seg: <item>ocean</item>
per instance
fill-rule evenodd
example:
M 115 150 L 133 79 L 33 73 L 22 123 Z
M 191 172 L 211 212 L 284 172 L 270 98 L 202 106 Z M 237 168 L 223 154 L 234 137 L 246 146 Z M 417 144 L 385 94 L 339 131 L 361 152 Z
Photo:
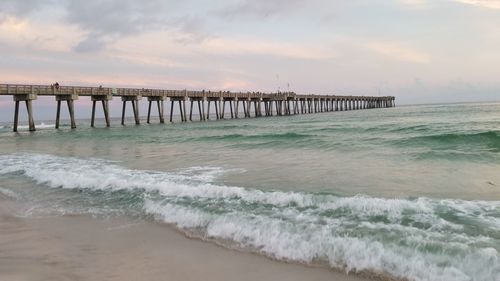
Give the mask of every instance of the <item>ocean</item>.
M 500 281 L 500 103 L 403 106 L 391 108 L 264 118 L 122 126 L 115 120 L 109 128 L 90 128 L 88 120 L 79 120 L 75 131 L 66 126 L 56 131 L 47 120 L 37 132 L 12 133 L 8 123 L 0 128 L 0 193 L 27 206 L 23 211 L 24 216 L 37 217 L 72 215 L 86 215 L 99 218 L 126 217 L 157 224 L 166 224 L 190 236 L 236 250 L 247 251 L 284 261 L 324 266 L 347 272 L 372 272 L 403 280 Z

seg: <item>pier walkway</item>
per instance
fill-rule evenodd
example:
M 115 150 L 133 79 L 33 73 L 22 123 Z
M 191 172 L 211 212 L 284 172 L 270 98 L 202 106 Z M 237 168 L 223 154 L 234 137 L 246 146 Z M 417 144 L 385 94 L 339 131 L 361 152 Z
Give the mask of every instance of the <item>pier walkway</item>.
M 160 124 L 164 122 L 164 101 L 170 102 L 169 122 L 173 122 L 174 106 L 179 108 L 181 122 L 193 121 L 193 114 L 201 121 L 207 120 L 211 117 L 210 110 L 214 110 L 216 119 L 271 116 L 280 116 L 338 111 L 393 107 L 395 106 L 395 97 L 391 96 L 378 97 L 370 96 L 307 95 L 302 95 L 291 92 L 270 93 L 252 92 L 200 91 L 123 88 L 91 87 L 48 85 L 34 85 L 0 84 L 0 96 L 8 95 L 13 97 L 15 104 L 13 131 L 16 132 L 18 127 L 19 105 L 21 101 L 25 103 L 28 115 L 29 131 L 35 131 L 35 124 L 32 110 L 33 102 L 39 96 L 54 96 L 57 106 L 55 128 L 59 128 L 61 108 L 63 100 L 67 104 L 72 128 L 76 128 L 74 101 L 78 100 L 80 96 L 89 96 L 92 102 L 91 124 L 93 128 L 95 123 L 96 103 L 101 102 L 103 110 L 106 126 L 110 127 L 109 102 L 114 98 L 120 98 L 123 104 L 121 122 L 124 126 L 127 102 L 131 104 L 136 125 L 140 125 L 139 110 L 139 101 L 144 97 L 148 102 L 147 124 L 151 119 L 152 105 L 156 104 Z M 243 116 L 239 116 L 241 103 L 243 111 Z M 228 103 L 230 112 L 225 112 Z M 189 111 L 185 108 L 188 103 Z

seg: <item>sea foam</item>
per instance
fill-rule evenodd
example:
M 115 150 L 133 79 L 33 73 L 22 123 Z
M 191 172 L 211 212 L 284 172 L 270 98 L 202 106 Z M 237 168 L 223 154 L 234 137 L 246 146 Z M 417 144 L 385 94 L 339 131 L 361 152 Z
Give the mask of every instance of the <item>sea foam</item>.
M 263 254 L 277 259 L 305 263 L 321 263 L 350 272 L 366 271 L 388 274 L 398 278 L 419 281 L 429 280 L 458 281 L 467 280 L 498 281 L 500 274 L 500 201 L 470 201 L 455 199 L 407 198 L 377 198 L 361 195 L 349 197 L 341 197 L 329 194 L 282 191 L 269 191 L 216 184 L 216 178 L 226 171 L 217 167 L 195 167 L 179 171 L 165 172 L 128 169 L 115 162 L 98 159 L 82 159 L 27 153 L 0 155 L 0 177 L 9 175 L 25 177 L 37 183 L 40 188 L 57 188 L 70 190 L 90 190 L 80 196 L 92 196 L 92 191 L 101 192 L 140 192 L 143 196 L 142 207 L 144 214 L 205 239 Z
M 44 129 L 55 128 L 55 124 L 46 124 L 43 122 L 39 123 L 41 124 L 35 124 L 35 128 L 38 129 Z M 29 129 L 29 125 L 18 125 L 18 129 L 23 130 Z

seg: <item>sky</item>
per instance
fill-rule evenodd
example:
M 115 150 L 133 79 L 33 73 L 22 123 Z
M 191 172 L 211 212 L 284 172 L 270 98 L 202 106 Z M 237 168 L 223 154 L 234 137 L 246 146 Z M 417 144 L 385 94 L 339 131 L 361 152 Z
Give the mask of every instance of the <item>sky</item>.
M 255 91 L 270 92 L 288 90 L 303 94 L 372 95 L 395 96 L 398 104 L 483 101 L 500 100 L 500 0 L 218 0 L 147 0 L 0 0 L 0 83 L 52 84 L 74 85 L 205 90 Z M 0 97 L 0 120 L 12 120 L 13 103 L 11 97 Z M 43 117 L 52 116 L 55 102 L 51 99 L 39 98 L 38 114 Z

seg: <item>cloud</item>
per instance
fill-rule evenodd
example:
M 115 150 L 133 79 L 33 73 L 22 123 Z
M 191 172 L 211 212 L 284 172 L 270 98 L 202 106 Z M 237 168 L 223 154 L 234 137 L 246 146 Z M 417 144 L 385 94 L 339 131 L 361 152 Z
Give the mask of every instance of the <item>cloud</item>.
M 106 44 L 106 42 L 115 40 L 121 37 L 140 33 L 149 29 L 161 29 L 165 22 L 166 17 L 165 12 L 169 6 L 169 1 L 145 1 L 123 0 L 119 1 L 113 0 L 105 0 L 101 1 L 92 0 L 88 1 L 65 1 L 66 15 L 65 20 L 70 23 L 76 25 L 87 33 L 86 38 L 75 46 L 75 51 L 81 52 L 96 51 L 101 50 Z
M 230 79 L 228 80 L 223 80 L 218 82 L 219 86 L 221 90 L 239 90 L 256 88 L 256 86 L 244 80 Z
M 183 34 L 176 39 L 185 43 L 199 42 L 208 37 L 208 33 L 204 27 L 204 22 L 202 18 L 188 14 L 176 11 L 177 6 L 176 1 L 170 0 L 151 0 L 147 1 L 125 0 L 106 0 L 102 1 L 92 0 L 88 1 L 70 1 L 67 5 L 67 12 L 66 21 L 79 27 L 83 30 L 87 32 L 86 38 L 75 46 L 75 51 L 81 52 L 98 51 L 102 49 L 111 42 L 129 36 L 135 36 L 147 32 L 155 31 L 176 30 Z
M 16 33 L 24 32 L 28 29 L 29 23 L 27 20 L 24 20 L 13 17 L 5 17 L 4 21 L 0 22 L 0 28 L 2 28 L 3 32 L 7 32 Z
M 429 0 L 400 0 L 401 3 L 406 6 L 412 8 L 421 8 L 425 7 L 429 4 L 428 1 Z
M 0 3 L 0 24 L 8 20 L 14 16 L 20 16 L 28 14 L 36 9 L 41 5 L 43 1 L 29 0 L 24 1 L 8 0 L 2 0 Z
M 244 69 L 244 66 L 237 66 L 238 62 L 249 60 L 256 61 L 271 58 L 285 59 L 291 61 L 326 61 L 337 57 L 337 51 L 330 46 L 317 42 L 288 42 L 284 40 L 268 40 L 255 37 L 231 36 L 221 36 L 207 38 L 197 44 L 185 44 L 177 39 L 183 34 L 176 31 L 156 31 L 120 40 L 109 45 L 106 56 L 116 58 L 140 65 L 160 66 L 180 68 L 202 68 L 206 67 L 215 72 L 222 71 L 221 66 L 223 60 L 235 69 Z M 227 64 L 224 69 L 228 68 Z
M 367 48 L 372 51 L 390 58 L 402 61 L 421 64 L 425 64 L 430 63 L 430 56 L 423 52 L 402 45 L 398 43 L 390 42 L 384 42 L 373 41 L 362 44 Z
M 297 59 L 314 60 L 325 60 L 335 58 L 337 55 L 333 49 L 321 46 L 321 44 L 316 44 L 312 42 L 308 44 L 266 40 L 259 39 L 226 37 L 228 38 L 212 38 L 205 41 L 201 47 L 205 51 L 212 53 L 227 55 L 264 55 Z
M 347 93 L 377 93 L 380 84 L 387 82 L 392 87 L 410 83 L 415 100 L 420 99 L 418 85 L 413 78 L 420 77 L 429 92 L 439 84 L 461 77 L 477 84 L 498 82 L 495 71 L 500 62 L 499 19 L 494 1 L 452 0 L 441 1 L 421 0 L 357 1 L 327 0 L 223 0 L 219 1 L 193 0 L 178 1 L 172 0 L 0 0 L 0 60 L 3 66 L 0 73 L 5 82 L 83 84 L 96 85 L 103 84 L 121 86 L 153 86 L 169 88 L 256 89 L 276 89 L 276 74 L 279 73 L 283 86 L 290 80 L 295 90 L 307 92 L 328 92 L 335 89 Z M 334 20 L 321 20 L 327 14 L 333 15 Z M 459 84 L 449 92 L 468 86 Z M 478 92 L 488 90 L 479 87 Z
M 453 0 L 464 4 L 466 4 L 484 8 L 495 9 L 500 9 L 500 0 Z
M 297 9 L 306 5 L 312 4 L 308 1 L 296 0 L 242 0 L 237 3 L 221 9 L 220 14 L 228 18 L 238 18 L 242 17 L 253 18 L 268 18 Z
M 12 16 L 7 16 L 4 21 L 0 22 L 0 40 L 6 47 L 9 46 L 13 52 L 23 48 L 52 51 L 66 52 L 70 51 L 74 42 L 78 42 L 82 38 L 82 34 L 75 28 L 70 26 L 44 22 L 33 22 L 26 18 L 20 18 Z M 31 51 L 23 55 L 27 57 L 33 54 Z
M 21 1 L 11 0 L 1 0 L 0 5 L 0 22 L 8 17 L 25 18 L 31 18 L 31 14 L 37 13 L 41 10 L 52 12 L 56 10 L 60 12 L 61 16 L 55 17 L 53 13 L 46 21 L 75 26 L 83 32 L 83 38 L 74 45 L 74 52 L 95 52 L 104 49 L 109 43 L 122 38 L 156 30 L 162 30 L 175 29 L 183 32 L 183 36 L 179 40 L 185 42 L 199 42 L 208 36 L 208 32 L 204 29 L 203 18 L 191 15 L 189 10 L 181 12 L 177 9 L 183 5 L 173 0 L 150 0 L 146 1 L 126 0 L 88 0 L 84 1 L 62 0 L 25 0 Z
M 176 40 L 182 43 L 199 43 L 206 39 L 210 37 L 210 35 L 206 29 L 203 20 L 199 17 L 190 17 L 188 16 L 186 17 L 179 18 L 175 20 L 173 25 L 178 27 L 176 29 L 177 33 Z
M 103 50 L 106 45 L 104 39 L 99 36 L 90 36 L 81 41 L 76 44 L 73 48 L 74 51 L 84 53 L 89 52 L 93 52 Z
M 483 8 L 494 9 L 500 9 L 500 0 L 447 0 L 450 2 L 456 2 L 468 5 L 470 5 Z M 427 0 L 398 0 L 398 1 L 407 7 L 412 8 L 421 8 L 428 7 L 431 3 L 433 1 Z
M 50 0 L 25 0 L 21 1 L 17 0 L 2 0 L 0 3 L 0 14 L 7 15 L 14 15 L 19 16 L 26 15 L 32 12 L 38 10 L 42 5 L 50 4 L 54 1 Z

